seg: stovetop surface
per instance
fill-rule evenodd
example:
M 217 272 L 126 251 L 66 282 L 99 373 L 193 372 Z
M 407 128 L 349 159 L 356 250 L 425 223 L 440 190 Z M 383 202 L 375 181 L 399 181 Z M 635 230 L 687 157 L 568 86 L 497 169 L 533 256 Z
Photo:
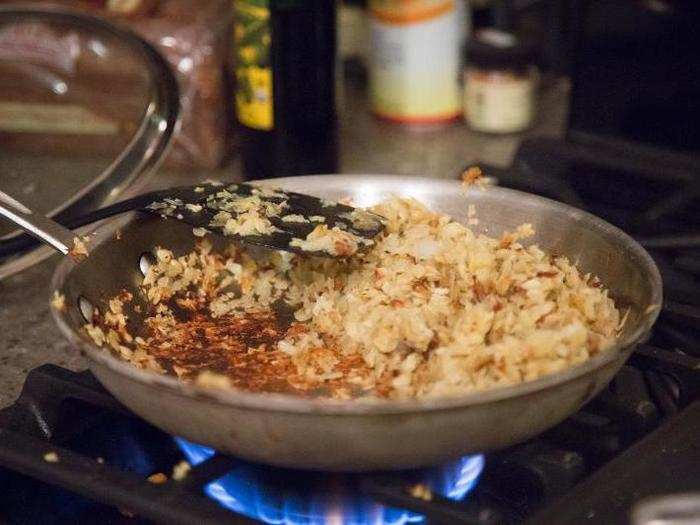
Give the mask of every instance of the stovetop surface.
M 539 437 L 510 449 L 487 455 L 478 483 L 474 480 L 480 456 L 432 470 L 360 476 L 312 475 L 244 463 L 212 452 L 180 482 L 150 483 L 145 478 L 160 472 L 171 478 L 173 466 L 203 450 L 186 446 L 126 412 L 87 374 L 75 374 L 51 365 L 31 372 L 19 401 L 0 415 L 0 516 L 13 523 L 135 523 L 146 520 L 173 523 L 248 523 L 246 515 L 272 523 L 404 523 L 426 521 L 433 523 L 614 523 L 627 521 L 632 504 L 647 495 L 699 490 L 700 449 L 695 443 L 700 427 L 700 226 L 699 192 L 691 167 L 672 162 L 665 171 L 642 155 L 617 155 L 615 148 L 534 139 L 522 145 L 511 170 L 494 172 L 501 185 L 544 195 L 588 210 L 625 229 L 648 246 L 662 273 L 666 293 L 661 317 L 649 340 L 641 346 L 605 391 L 575 415 Z M 430 501 L 408 488 L 423 482 L 434 488 Z M 344 506 L 320 504 L 319 493 L 343 499 Z M 56 450 L 59 462 L 46 461 L 45 454 Z M 231 511 L 214 503 L 206 494 L 217 496 Z

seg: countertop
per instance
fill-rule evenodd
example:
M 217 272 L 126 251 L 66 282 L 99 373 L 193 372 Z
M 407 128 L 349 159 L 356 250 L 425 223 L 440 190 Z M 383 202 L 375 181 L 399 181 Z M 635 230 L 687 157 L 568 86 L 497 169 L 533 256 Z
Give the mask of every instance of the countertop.
M 340 95 L 340 171 L 344 173 L 375 173 L 456 178 L 466 166 L 483 163 L 501 167 L 509 165 L 518 145 L 524 137 L 538 135 L 558 136 L 563 132 L 568 95 L 568 83 L 561 79 L 550 82 L 542 88 L 538 120 L 531 130 L 521 135 L 491 136 L 471 132 L 463 123 L 429 131 L 410 131 L 396 125 L 378 121 L 369 114 L 363 92 L 348 87 Z M 52 321 L 48 303 L 49 282 L 59 257 L 53 257 L 0 283 L 0 408 L 8 405 L 17 397 L 28 371 L 44 363 L 53 363 L 74 370 L 86 369 L 86 361 L 67 344 Z M 240 178 L 240 164 L 235 160 L 226 168 L 216 172 L 175 173 L 161 172 L 154 177 L 151 186 L 163 186 L 194 182 L 212 177 L 233 180 Z M 48 171 L 54 166 L 53 159 L 38 159 L 34 157 L 30 160 L 40 168 L 43 160 Z

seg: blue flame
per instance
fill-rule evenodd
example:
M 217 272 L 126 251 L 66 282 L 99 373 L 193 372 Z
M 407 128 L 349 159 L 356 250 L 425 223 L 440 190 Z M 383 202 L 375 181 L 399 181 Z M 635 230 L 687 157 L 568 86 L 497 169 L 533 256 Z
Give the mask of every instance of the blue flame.
M 387 507 L 380 505 L 368 498 L 354 493 L 346 487 L 349 479 L 359 476 L 294 471 L 241 462 L 229 473 L 205 487 L 205 492 L 223 506 L 246 516 L 274 525 L 323 525 L 331 523 L 341 525 L 401 525 L 424 522 L 424 516 L 407 510 Z M 466 456 L 443 467 L 407 473 L 407 478 L 416 483 L 424 483 L 436 493 L 453 500 L 461 500 L 475 487 L 484 465 L 484 455 Z M 174 439 L 189 462 L 194 466 L 214 455 L 214 449 L 189 442 L 181 438 Z

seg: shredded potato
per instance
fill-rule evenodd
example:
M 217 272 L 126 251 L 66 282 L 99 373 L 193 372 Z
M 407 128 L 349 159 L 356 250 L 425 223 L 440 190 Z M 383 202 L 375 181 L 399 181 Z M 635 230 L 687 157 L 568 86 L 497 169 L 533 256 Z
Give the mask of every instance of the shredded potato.
M 215 253 L 205 239 L 193 253 L 177 258 L 167 249 L 160 249 L 141 286 L 144 301 L 151 305 L 146 334 L 135 338 L 125 330 L 129 296 L 112 303 L 106 316 L 85 328 L 98 345 L 108 345 L 116 354 L 139 366 L 162 372 L 169 368 L 182 379 L 213 387 L 288 392 L 344 398 L 419 398 L 457 395 L 530 381 L 583 362 L 614 344 L 621 324 L 620 315 L 607 291 L 595 277 L 582 274 L 567 258 L 551 256 L 535 245 L 520 244 L 535 232 L 528 223 L 497 238 L 476 234 L 469 228 L 409 198 L 394 198 L 371 209 L 386 219 L 386 228 L 369 251 L 348 259 L 337 260 L 270 251 L 253 254 L 238 246 L 230 246 L 225 253 Z M 294 315 L 291 324 L 284 327 L 275 321 L 275 305 L 285 303 Z M 174 314 L 174 307 L 191 311 L 185 321 Z

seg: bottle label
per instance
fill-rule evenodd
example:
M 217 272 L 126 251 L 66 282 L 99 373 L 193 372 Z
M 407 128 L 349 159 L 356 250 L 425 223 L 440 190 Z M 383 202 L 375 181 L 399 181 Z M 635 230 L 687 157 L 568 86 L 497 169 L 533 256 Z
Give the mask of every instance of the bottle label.
M 533 118 L 534 110 L 534 97 L 535 81 L 532 74 L 521 78 L 503 73 L 483 73 L 469 69 L 465 74 L 465 92 L 464 97 L 465 115 L 472 128 L 481 131 L 497 133 L 506 133 L 520 131 L 528 127 Z
M 236 89 L 235 98 L 237 116 L 240 123 L 251 128 L 270 131 L 273 127 L 273 93 L 271 61 L 270 57 L 271 35 L 269 0 L 234 0 L 235 21 L 234 29 Z
M 369 0 L 371 39 L 370 95 L 374 112 L 381 117 L 405 123 L 438 123 L 458 119 L 462 112 L 460 81 L 461 74 L 461 48 L 467 33 L 467 15 L 463 0 Z

